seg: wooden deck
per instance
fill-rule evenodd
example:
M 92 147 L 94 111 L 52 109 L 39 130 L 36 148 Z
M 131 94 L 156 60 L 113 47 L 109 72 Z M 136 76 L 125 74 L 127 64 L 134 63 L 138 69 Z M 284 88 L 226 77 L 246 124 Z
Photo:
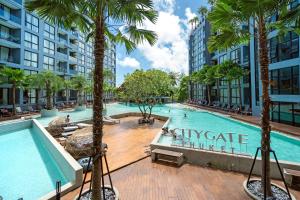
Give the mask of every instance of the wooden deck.
M 152 163 L 149 157 L 113 172 L 112 177 L 114 186 L 116 186 L 120 194 L 121 200 L 214 200 L 246 200 L 250 199 L 243 190 L 242 183 L 247 178 L 245 174 L 231 172 L 186 164 L 179 168 L 158 163 Z M 139 126 L 135 117 L 121 119 L 121 125 L 105 126 L 104 140 L 108 145 L 108 161 L 111 169 L 115 169 L 146 156 L 144 150 L 150 143 L 163 124 L 163 122 L 156 121 L 154 126 Z M 63 200 L 73 200 L 75 196 L 79 193 L 79 188 L 62 197 Z M 294 196 L 300 199 L 300 192 L 291 190 Z M 85 188 L 89 187 L 88 183 Z
M 116 171 L 112 173 L 112 178 L 114 186 L 119 190 L 121 200 L 230 200 L 251 200 L 244 191 L 242 185 L 247 176 L 244 174 L 229 172 L 186 164 L 179 168 L 171 166 L 168 166 L 157 163 L 152 163 L 149 157 L 138 162 Z M 70 200 L 78 193 L 78 189 L 75 194 L 73 191 L 61 199 Z M 298 200 L 300 197 L 300 192 L 292 190 L 290 191 Z M 275 180 L 275 182 L 281 185 L 283 184 Z M 106 183 L 109 183 L 107 177 L 106 178 Z

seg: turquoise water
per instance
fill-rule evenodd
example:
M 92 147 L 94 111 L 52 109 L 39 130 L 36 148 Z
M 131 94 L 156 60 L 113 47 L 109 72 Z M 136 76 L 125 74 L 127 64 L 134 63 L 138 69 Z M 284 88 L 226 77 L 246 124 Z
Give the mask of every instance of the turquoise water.
M 61 181 L 63 185 L 69 182 L 64 176 L 63 174 L 48 150 L 44 146 L 38 133 L 36 133 L 30 128 L 26 129 L 2 133 L 0 129 L 0 196 L 2 196 L 4 200 L 15 200 L 22 197 L 25 200 L 29 200 L 38 199 L 43 196 L 52 191 L 55 190 L 55 185 L 57 180 Z
M 209 145 L 214 145 L 215 150 L 220 150 L 223 145 L 228 153 L 232 151 L 231 147 L 233 147 L 235 153 L 254 155 L 257 147 L 260 146 L 260 138 L 261 140 L 260 128 L 248 124 L 233 120 L 228 117 L 218 115 L 204 111 L 194 109 L 178 104 L 166 104 L 168 105 L 155 106 L 152 113 L 171 117 L 171 122 L 167 125 L 171 129 L 177 128 L 184 129 L 194 129 L 201 133 L 200 135 L 200 139 L 197 138 L 197 134 L 194 132 L 191 133 L 190 140 L 186 131 L 184 140 L 194 144 L 193 148 L 199 148 L 198 143 L 203 144 L 207 149 Z M 271 132 L 271 147 L 276 151 L 277 157 L 281 160 L 296 162 L 300 162 L 300 141 L 276 132 Z M 109 104 L 107 107 L 107 115 L 119 114 L 127 112 L 139 112 L 138 107 L 133 105 L 127 106 L 124 104 Z M 85 119 L 91 119 L 92 113 L 92 109 L 88 109 L 85 111 L 61 112 L 60 115 L 63 116 L 70 114 L 72 121 L 79 121 Z M 180 145 L 180 142 L 172 140 L 172 137 L 162 136 L 159 141 L 159 143 L 169 145 L 173 144 Z M 204 132 L 209 131 L 209 138 L 218 137 L 221 132 L 226 140 L 226 144 L 222 137 L 218 142 L 205 139 Z M 38 120 L 44 125 L 46 126 L 52 118 L 39 118 Z M 245 144 L 240 145 L 238 141 L 239 139 L 238 134 L 243 134 L 243 143 L 247 138 L 247 145 Z M 228 133 L 232 133 L 233 142 L 230 142 Z M 175 133 L 181 134 L 180 130 Z M 187 117 L 183 117 L 186 113 Z

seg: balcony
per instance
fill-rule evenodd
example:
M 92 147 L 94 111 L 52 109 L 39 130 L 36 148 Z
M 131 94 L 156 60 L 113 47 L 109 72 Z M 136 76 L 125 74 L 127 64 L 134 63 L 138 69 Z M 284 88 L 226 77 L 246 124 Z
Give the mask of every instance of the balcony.
M 15 9 L 21 9 L 22 7 L 22 0 L 0 0 L 0 3 L 8 7 Z
M 79 36 L 78 32 L 76 31 L 71 31 L 70 36 L 70 38 L 77 39 Z
M 64 39 L 60 38 L 59 37 L 58 44 L 57 43 L 58 47 L 62 47 L 67 48 L 68 46 L 68 41 Z
M 21 24 L 21 18 L 0 8 L 0 23 L 10 28 L 20 28 Z
M 57 56 L 58 60 L 63 60 L 64 61 L 68 60 L 68 55 L 64 53 L 60 52 L 57 52 Z
M 4 46 L 10 48 L 20 48 L 20 39 L 21 38 L 17 37 L 11 35 L 5 36 L 1 35 L 3 36 L 0 35 L 0 41 L 3 47 Z
M 76 64 L 77 62 L 77 58 L 70 55 L 69 58 L 70 63 Z
M 78 74 L 77 70 L 73 69 L 69 69 L 69 74 L 74 75 Z
M 18 61 L 12 56 L 7 57 L 9 58 L 1 58 L 0 56 L 0 64 L 7 65 L 14 67 L 16 67 L 21 63 Z

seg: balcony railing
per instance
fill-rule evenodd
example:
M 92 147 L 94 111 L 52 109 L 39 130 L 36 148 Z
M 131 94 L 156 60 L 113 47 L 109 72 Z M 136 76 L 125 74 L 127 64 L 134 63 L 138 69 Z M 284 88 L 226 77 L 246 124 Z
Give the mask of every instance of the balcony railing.
M 77 71 L 73 69 L 69 69 L 69 73 L 75 75 L 78 73 Z
M 14 22 L 18 24 L 21 24 L 21 18 L 12 14 L 8 12 L 3 9 L 0 8 L 0 17 L 6 20 L 9 20 Z
M 22 0 L 13 0 L 13 1 L 18 3 L 22 5 Z
M 3 62 L 1 63 L 5 62 L 19 64 L 11 55 L 10 57 L 6 58 L 1 58 L 0 56 L 0 62 Z
M 0 35 L 0 39 L 2 39 L 12 42 L 19 44 L 20 44 L 20 38 L 10 35 L 6 36 Z

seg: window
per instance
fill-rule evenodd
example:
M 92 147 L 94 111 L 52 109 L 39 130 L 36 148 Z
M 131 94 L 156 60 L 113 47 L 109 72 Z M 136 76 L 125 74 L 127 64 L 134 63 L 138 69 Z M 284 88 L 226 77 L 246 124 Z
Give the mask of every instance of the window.
M 82 54 L 80 54 L 79 57 L 79 64 L 80 64 L 84 65 L 85 63 L 85 56 Z
M 222 64 L 226 59 L 226 54 L 224 55 L 219 57 L 219 64 Z
M 272 122 L 273 121 L 296 126 L 300 126 L 300 105 L 299 103 L 285 102 L 272 102 L 271 105 L 270 114 Z
M 39 22 L 38 18 L 28 13 L 26 13 L 25 21 L 25 25 L 27 28 L 36 32 L 39 32 Z
M 85 70 L 85 67 L 81 66 L 78 66 L 78 73 L 83 74 L 84 74 Z
M 24 61 L 24 65 L 29 66 L 27 67 L 32 67 L 37 68 L 38 66 L 38 55 L 39 54 L 28 51 L 25 51 Z
M 270 62 L 273 63 L 286 60 L 289 59 L 291 59 L 299 57 L 299 38 L 296 33 L 289 32 L 284 36 L 282 40 L 279 40 L 278 37 L 271 38 L 268 45 L 270 50 L 269 52 Z
M 44 40 L 44 52 L 50 54 L 52 54 L 53 56 L 55 47 L 54 43 L 48 40 Z
M 28 32 L 25 32 L 25 47 L 26 47 L 37 50 L 38 48 L 38 36 L 35 35 Z
M 87 46 L 86 50 L 87 49 L 86 51 L 88 56 L 92 57 L 92 51 L 93 53 L 92 49 L 94 49 L 90 46 Z
M 239 65 L 240 61 L 240 49 L 236 49 L 236 50 L 230 52 L 230 58 L 234 63 L 238 63 Z
M 86 66 L 91 68 L 92 66 L 92 59 L 88 57 L 87 56 L 86 62 Z
M 83 42 L 79 42 L 79 52 L 81 53 L 85 53 L 85 49 L 84 44 Z
M 300 94 L 299 89 L 299 66 L 295 66 L 293 67 L 283 68 L 270 71 L 271 89 L 271 94 L 277 94 L 298 95 Z
M 45 22 L 44 29 L 44 36 L 47 37 L 51 39 L 55 39 L 55 28 L 52 26 L 46 23 Z
M 49 70 L 53 71 L 54 69 L 54 58 L 48 57 L 49 56 L 44 56 L 43 61 L 43 68 Z

